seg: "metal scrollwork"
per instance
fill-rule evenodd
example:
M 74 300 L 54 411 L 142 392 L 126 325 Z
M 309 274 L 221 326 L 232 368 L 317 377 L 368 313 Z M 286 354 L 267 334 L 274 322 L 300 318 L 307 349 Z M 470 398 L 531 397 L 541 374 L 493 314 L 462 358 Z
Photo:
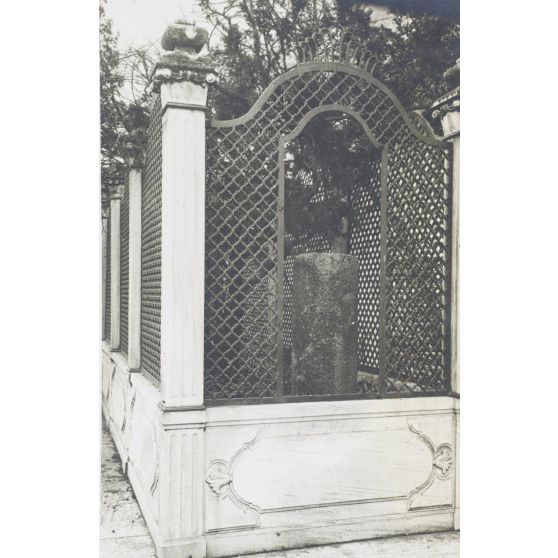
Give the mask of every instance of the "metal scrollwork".
M 366 44 L 360 38 L 353 36 L 350 32 L 345 30 L 335 36 L 330 30 L 322 30 L 316 32 L 300 41 L 295 48 L 298 63 L 318 62 L 318 61 L 347 63 L 373 74 L 375 68 L 379 61 L 378 55 L 367 48 Z

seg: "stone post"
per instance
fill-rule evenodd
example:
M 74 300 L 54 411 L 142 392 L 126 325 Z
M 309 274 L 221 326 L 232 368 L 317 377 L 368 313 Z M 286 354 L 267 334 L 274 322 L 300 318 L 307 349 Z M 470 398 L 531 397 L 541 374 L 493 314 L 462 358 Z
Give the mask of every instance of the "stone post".
M 162 250 L 161 319 L 161 395 L 164 406 L 170 409 L 203 405 L 203 340 L 205 212 L 205 118 L 208 84 L 215 79 L 210 59 L 200 53 L 207 39 L 207 32 L 184 20 L 179 20 L 167 29 L 162 40 L 162 47 L 169 52 L 161 56 L 154 69 L 153 76 L 154 88 L 160 95 L 162 110 Z
M 459 308 L 458 304 L 459 292 L 458 286 L 459 264 L 459 209 L 460 163 L 460 92 L 459 81 L 460 65 L 459 60 L 454 66 L 445 72 L 444 77 L 450 86 L 458 85 L 434 102 L 431 108 L 431 118 L 438 121 L 441 125 L 444 137 L 453 144 L 452 184 L 452 260 L 451 297 L 452 301 L 451 324 L 451 345 L 452 349 L 451 364 L 451 387 L 453 392 L 459 393 L 459 346 L 458 323 Z
M 141 272 L 142 218 L 142 170 L 145 158 L 145 150 L 147 117 L 140 108 L 132 108 L 124 118 L 124 124 L 129 133 L 124 150 L 126 162 L 129 168 L 129 263 L 128 337 L 128 365 L 131 372 L 139 372 L 140 367 L 141 343 Z
M 203 492 L 206 412 L 203 406 L 204 354 L 205 174 L 205 115 L 208 86 L 215 78 L 211 61 L 202 51 L 207 40 L 207 32 L 197 27 L 189 20 L 178 20 L 166 30 L 161 44 L 166 51 L 156 63 L 152 76 L 154 91 L 160 95 L 162 114 L 162 210 L 161 271 L 161 351 L 160 371 L 161 384 L 159 459 L 159 534 L 157 543 L 159 556 L 166 558 L 190 557 L 203 558 L 206 554 L 206 544 L 203 534 Z
M 459 201 L 460 179 L 460 89 L 459 85 L 460 69 L 459 59 L 456 64 L 444 73 L 444 77 L 449 86 L 453 88 L 450 92 L 438 99 L 431 108 L 431 118 L 440 122 L 444 137 L 453 143 L 452 180 L 452 261 L 451 295 L 452 299 L 451 324 L 451 345 L 452 349 L 451 362 L 451 387 L 453 392 L 458 393 L 460 389 L 459 372 L 459 336 L 458 329 L 459 307 Z M 460 488 L 459 467 L 460 459 L 459 455 L 460 447 L 459 437 L 460 427 L 460 416 L 458 411 L 455 416 L 456 464 L 454 483 L 455 504 L 454 521 L 454 529 L 460 529 Z
M 122 195 L 122 186 L 116 186 L 113 191 L 110 202 L 111 236 L 111 327 L 110 349 L 114 351 L 118 350 L 120 346 L 120 290 L 121 286 L 120 281 L 120 260 L 121 244 L 120 215 Z

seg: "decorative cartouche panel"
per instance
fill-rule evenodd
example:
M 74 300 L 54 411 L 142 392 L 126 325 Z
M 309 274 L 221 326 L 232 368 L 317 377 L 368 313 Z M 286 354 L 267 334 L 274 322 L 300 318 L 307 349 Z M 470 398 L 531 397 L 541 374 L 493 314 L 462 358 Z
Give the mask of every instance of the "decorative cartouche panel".
M 105 404 L 108 402 L 110 388 L 111 376 L 111 368 L 116 366 L 111 363 L 109 356 L 103 353 L 102 358 L 102 392 L 103 400 Z
M 110 397 L 110 410 L 111 420 L 118 432 L 123 432 L 126 426 L 126 411 L 127 389 L 126 381 L 122 373 L 118 371 L 116 365 L 114 365 L 111 382 Z M 122 439 L 120 434 L 118 438 Z
M 130 406 L 128 415 L 129 427 L 128 437 L 129 443 L 129 459 L 139 480 L 142 484 L 144 493 L 149 494 L 156 502 L 157 496 L 159 465 L 159 445 L 157 433 L 157 420 L 152 410 L 142 397 L 135 392 L 130 400 Z
M 409 428 L 426 446 L 430 450 L 432 461 L 432 465 L 430 473 L 423 483 L 410 492 L 408 498 L 408 509 L 414 509 L 421 507 L 445 503 L 450 504 L 452 499 L 452 485 L 448 482 L 443 482 L 436 485 L 435 490 L 430 490 L 436 480 L 445 481 L 449 481 L 452 476 L 455 461 L 454 454 L 454 449 L 450 443 L 442 443 L 436 446 L 432 440 L 413 424 L 409 423 Z
M 362 504 L 368 506 L 378 503 L 394 503 L 390 509 L 398 512 L 433 506 L 445 506 L 452 503 L 451 483 L 443 483 L 452 476 L 454 461 L 451 439 L 451 416 L 445 416 L 441 427 L 431 420 L 398 417 L 377 419 L 363 423 L 330 424 L 322 427 L 265 425 L 255 429 L 244 429 L 245 434 L 253 433 L 231 452 L 231 440 L 238 439 L 240 432 L 222 428 L 223 456 L 213 458 L 218 452 L 212 444 L 219 443 L 221 436 L 214 434 L 208 437 L 208 461 L 206 469 L 206 521 L 208 530 L 262 525 L 262 514 L 285 514 L 286 510 L 293 511 L 344 505 Z M 436 444 L 433 440 L 443 436 L 450 440 Z M 434 486 L 437 480 L 446 485 L 441 488 Z M 424 433 L 433 430 L 432 438 Z

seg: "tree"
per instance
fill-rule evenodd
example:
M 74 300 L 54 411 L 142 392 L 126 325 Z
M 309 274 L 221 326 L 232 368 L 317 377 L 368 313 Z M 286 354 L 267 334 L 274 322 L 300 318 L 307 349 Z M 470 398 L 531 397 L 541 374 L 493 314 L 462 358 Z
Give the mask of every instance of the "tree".
M 296 45 L 316 31 L 327 29 L 339 33 L 344 29 L 359 38 L 380 60 L 374 74 L 390 87 L 406 107 L 426 106 L 449 88 L 443 79 L 443 72 L 454 64 L 459 55 L 459 5 L 457 0 L 433 1 L 389 0 L 356 1 L 346 0 L 199 0 L 206 19 L 213 25 L 210 38 L 220 77 L 220 86 L 212 92 L 211 107 L 213 115 L 219 118 L 231 118 L 245 113 L 271 81 L 295 64 Z M 287 192 L 287 219 L 299 236 L 313 232 L 334 238 L 340 232 L 331 223 L 347 214 L 347 188 L 366 171 L 366 146 L 351 128 L 337 122 L 315 121 L 300 138 L 296 164 L 311 171 L 313 187 L 293 176 Z M 126 122 L 142 120 L 141 114 L 147 114 L 149 74 L 155 60 L 157 46 L 153 44 L 120 52 L 110 19 L 105 14 L 105 0 L 101 0 L 100 11 L 101 95 L 101 163 L 103 187 L 122 178 L 126 173 L 123 148 L 130 145 Z M 378 5 L 391 8 L 390 26 L 378 25 L 371 27 L 371 16 Z M 354 176 L 341 176 L 341 156 L 354 158 Z M 316 199 L 316 190 L 329 192 L 320 205 L 315 203 L 309 212 L 308 198 Z M 135 117 L 125 119 L 131 110 Z
M 125 156 L 130 149 L 130 140 L 136 141 L 140 134 L 134 133 L 130 138 L 130 131 L 135 127 L 145 124 L 147 115 L 149 74 L 154 63 L 155 45 L 148 45 L 137 48 L 129 48 L 123 53 L 119 48 L 118 39 L 114 32 L 111 19 L 107 16 L 105 8 L 106 0 L 101 0 L 100 8 L 100 106 L 101 128 L 101 182 L 102 194 L 107 196 L 110 185 L 121 182 L 126 173 Z
M 123 175 L 124 163 L 119 154 L 119 144 L 120 138 L 124 132 L 122 121 L 125 110 L 125 104 L 121 96 L 120 91 L 124 83 L 124 78 L 120 66 L 120 53 L 118 49 L 117 40 L 113 32 L 111 20 L 106 16 L 105 7 L 105 0 L 100 2 L 100 106 L 101 128 L 101 185 L 104 194 L 108 185 Z
M 454 12 L 432 10 L 433 2 L 415 3 L 413 9 L 404 11 L 409 4 L 402 0 L 377 3 L 394 8 L 390 26 L 371 26 L 370 2 L 339 0 L 227 0 L 201 0 L 200 4 L 206 17 L 213 26 L 212 35 L 222 38 L 212 52 L 218 66 L 222 89 L 214 94 L 211 105 L 214 115 L 219 118 L 230 118 L 244 114 L 271 81 L 294 65 L 296 45 L 316 31 L 327 30 L 331 36 L 339 36 L 344 29 L 359 38 L 380 61 L 374 75 L 390 87 L 406 107 L 426 106 L 449 88 L 443 79 L 443 72 L 454 64 L 459 55 L 459 25 Z M 315 235 L 327 241 L 332 249 L 346 251 L 346 220 L 350 212 L 349 202 L 353 186 L 365 180 L 370 171 L 370 145 L 363 140 L 359 128 L 338 117 L 315 118 L 289 148 L 291 160 L 286 171 L 286 254 L 298 244 Z M 327 41 L 328 34 L 321 34 L 322 41 Z M 448 2 L 455 7 L 455 0 Z
M 381 26 L 371 27 L 370 2 L 341 0 L 227 0 L 199 0 L 204 14 L 213 27 L 211 35 L 219 37 L 213 53 L 219 68 L 221 84 L 235 96 L 215 94 L 212 105 L 214 112 L 219 118 L 229 118 L 244 113 L 272 80 L 293 65 L 293 54 L 298 43 L 318 29 L 349 30 L 355 37 L 360 37 L 379 58 L 381 63 L 375 74 L 389 86 L 406 106 L 428 105 L 447 88 L 442 79 L 443 72 L 454 64 L 459 55 L 459 27 L 454 0 L 444 3 L 451 7 L 445 10 L 431 8 L 438 2 L 409 3 L 402 0 L 375 2 L 395 9 L 391 27 Z M 413 6 L 412 11 L 403 11 L 406 6 Z

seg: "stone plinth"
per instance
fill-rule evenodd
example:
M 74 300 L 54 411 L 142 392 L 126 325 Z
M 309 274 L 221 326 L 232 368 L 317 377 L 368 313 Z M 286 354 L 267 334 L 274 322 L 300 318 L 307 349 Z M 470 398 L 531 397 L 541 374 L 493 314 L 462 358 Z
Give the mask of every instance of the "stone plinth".
M 293 371 L 296 393 L 309 395 L 326 394 L 355 393 L 357 389 L 357 370 L 358 366 L 357 337 L 358 260 L 355 256 L 336 253 L 311 253 L 297 256 L 294 260 L 293 293 Z

